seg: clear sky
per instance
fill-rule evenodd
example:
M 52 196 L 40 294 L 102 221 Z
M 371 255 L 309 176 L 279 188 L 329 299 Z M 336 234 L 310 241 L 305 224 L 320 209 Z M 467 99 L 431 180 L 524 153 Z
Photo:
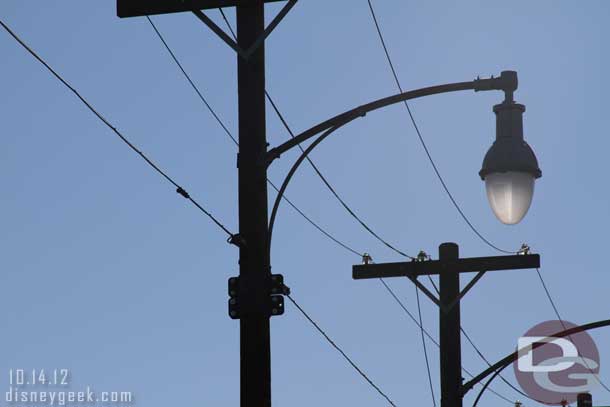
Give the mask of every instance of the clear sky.
M 7 391 L 9 368 L 70 368 L 74 390 L 89 384 L 99 390 L 132 390 L 139 406 L 236 406 L 239 399 L 238 323 L 227 318 L 227 278 L 238 273 L 236 249 L 225 242 L 226 235 L 180 196 L 3 31 L 0 35 L 0 110 L 1 114 L 0 169 L 3 191 L 0 203 L 0 305 L 3 329 L 0 341 L 0 390 Z M 500 247 L 517 250 L 524 241 L 543 257 L 541 271 L 564 318 L 578 324 L 608 318 L 609 277 L 606 260 L 610 222 L 607 157 L 610 148 L 608 104 L 610 60 L 608 54 L 610 3 L 603 1 L 486 1 L 440 2 L 375 0 L 377 14 L 404 89 L 475 79 L 509 69 L 519 71 L 520 85 L 515 98 L 526 106 L 524 135 L 537 154 L 542 172 L 528 216 L 518 226 L 504 226 L 493 217 L 477 172 L 495 134 L 492 106 L 503 98 L 500 92 L 464 92 L 412 101 L 411 108 L 437 164 L 454 196 L 479 231 Z M 117 19 L 114 1 L 1 1 L 0 17 L 94 104 L 99 111 L 231 229 L 237 230 L 236 148 L 185 81 L 145 18 Z M 377 281 L 352 281 L 350 267 L 361 259 L 333 243 L 287 206 L 281 206 L 274 236 L 273 271 L 283 274 L 295 298 L 398 405 L 432 406 L 419 330 Z M 497 255 L 471 232 L 449 201 L 424 154 L 403 106 L 393 106 L 350 124 L 320 146 L 312 157 L 340 194 L 379 234 L 411 255 L 423 250 L 436 257 L 440 242 L 454 241 L 465 257 Z M 294 130 L 301 131 L 331 116 L 396 91 L 365 0 L 335 1 L 300 1 L 267 41 L 267 87 Z M 278 406 L 344 405 L 381 407 L 386 402 L 330 347 L 293 306 L 287 305 L 286 315 L 272 319 L 273 403 Z M 462 302 L 463 327 L 492 362 L 514 350 L 519 336 L 538 323 L 555 317 L 534 269 L 487 274 Z M 222 120 L 236 135 L 236 56 L 190 13 L 154 17 L 155 23 Z M 370 236 L 346 213 L 308 166 L 303 166 L 286 193 L 310 217 L 356 250 L 370 252 L 377 262 L 402 260 Z M 610 385 L 610 329 L 593 333 L 601 354 L 601 378 Z M 404 279 L 387 281 L 412 312 L 417 312 L 414 287 Z M 273 146 L 287 139 L 287 134 L 268 106 L 268 138 Z M 423 324 L 437 338 L 437 309 L 422 297 Z M 296 154 L 286 154 L 272 167 L 269 177 L 279 184 Z M 476 374 L 485 364 L 465 342 L 463 366 Z M 439 395 L 437 347 L 427 342 L 435 391 Z M 510 399 L 523 398 L 498 380 L 493 388 Z M 610 405 L 610 394 L 600 388 L 594 392 L 595 405 Z M 492 394 L 485 395 L 483 405 L 510 405 Z M 268 6 L 268 20 L 279 10 L 279 3 Z M 219 12 L 211 10 L 208 15 L 221 24 Z

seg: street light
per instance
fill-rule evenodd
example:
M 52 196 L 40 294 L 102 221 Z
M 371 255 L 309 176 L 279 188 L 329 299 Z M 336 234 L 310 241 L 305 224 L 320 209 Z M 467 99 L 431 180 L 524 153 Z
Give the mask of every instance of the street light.
M 494 106 L 493 110 L 496 115 L 496 140 L 487 152 L 479 175 L 485 182 L 487 195 L 491 208 L 498 219 L 505 224 L 515 224 L 521 221 L 529 209 L 533 196 L 535 179 L 541 177 L 541 172 L 534 152 L 524 140 L 523 131 L 523 114 L 526 106 L 514 102 L 512 92 L 506 92 L 506 99 L 500 104 Z M 513 75 L 513 72 L 503 72 L 503 75 Z M 516 73 L 514 80 L 516 85 Z
M 496 115 L 496 139 L 486 154 L 479 176 L 485 181 L 488 199 L 493 212 L 499 220 L 505 224 L 515 224 L 522 220 L 529 208 L 533 197 L 535 179 L 542 176 L 534 152 L 524 140 L 523 133 L 523 114 L 525 106 L 514 101 L 514 92 L 518 87 L 518 80 L 516 71 L 502 71 L 499 77 L 484 79 L 478 78 L 474 81 L 448 84 L 419 89 L 376 100 L 343 113 L 316 125 L 278 146 L 268 151 L 264 159 L 268 166 L 283 153 L 303 142 L 321 133 L 304 151 L 289 171 L 278 193 L 271 213 L 269 225 L 269 241 L 270 241 L 279 204 L 287 186 L 295 172 L 310 152 L 327 137 L 346 124 L 375 110 L 404 101 L 437 94 L 467 90 L 483 91 L 496 90 L 504 91 L 505 98 L 503 102 L 494 106 L 493 110 Z
M 524 140 L 522 116 L 525 110 L 524 106 L 514 101 L 514 92 L 518 86 L 517 73 L 513 71 L 503 71 L 500 77 L 441 85 L 409 91 L 374 101 L 345 112 L 316 125 L 265 153 L 261 161 L 268 166 L 283 153 L 303 142 L 315 137 L 291 167 L 278 192 L 271 213 L 268 230 L 267 255 L 270 259 L 271 239 L 277 213 L 283 194 L 296 171 L 313 149 L 343 126 L 370 112 L 396 103 L 432 95 L 465 90 L 483 91 L 500 90 L 504 92 L 504 101 L 493 108 L 496 118 L 496 140 L 486 154 L 479 175 L 485 182 L 490 205 L 499 220 L 506 224 L 516 224 L 527 214 L 533 195 L 535 179 L 542 176 L 534 152 Z M 460 300 L 487 271 L 540 267 L 539 255 L 520 254 L 509 256 L 459 259 L 457 244 L 447 243 L 440 246 L 438 261 L 354 265 L 354 279 L 407 276 L 431 299 L 439 306 L 441 362 L 441 407 L 462 407 L 463 395 L 461 368 L 460 311 Z M 438 298 L 416 279 L 419 275 L 439 274 L 439 294 Z M 477 275 L 460 291 L 460 273 L 478 271 Z

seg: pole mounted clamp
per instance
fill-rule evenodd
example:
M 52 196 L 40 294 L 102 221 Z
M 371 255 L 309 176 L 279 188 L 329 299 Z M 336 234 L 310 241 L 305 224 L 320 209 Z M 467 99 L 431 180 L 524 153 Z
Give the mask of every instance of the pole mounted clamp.
M 284 295 L 290 295 L 290 288 L 285 285 L 283 275 L 279 274 L 270 275 L 269 296 L 266 302 L 264 311 L 268 317 L 284 314 Z M 240 319 L 248 314 L 250 310 L 243 307 L 240 299 L 240 295 L 243 291 L 240 277 L 232 277 L 228 279 L 228 293 L 229 297 L 228 304 L 228 311 L 231 319 Z
M 518 77 L 516 71 L 502 71 L 499 77 L 493 77 L 485 79 L 477 78 L 474 82 L 474 92 L 492 90 L 501 90 L 505 92 L 506 101 L 513 102 L 513 95 L 518 87 Z

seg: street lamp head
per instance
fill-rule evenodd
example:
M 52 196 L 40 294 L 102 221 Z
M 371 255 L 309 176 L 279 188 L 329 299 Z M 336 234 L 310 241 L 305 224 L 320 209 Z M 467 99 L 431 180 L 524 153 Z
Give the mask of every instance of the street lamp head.
M 523 135 L 523 114 L 526 106 L 513 102 L 510 97 L 502 103 L 494 106 L 493 110 L 496 115 L 496 140 L 486 154 L 479 175 L 485 182 L 488 199 L 493 212 L 500 221 L 505 224 L 515 224 L 521 221 L 529 209 L 533 196 L 535 179 L 542 175 L 534 152 L 525 141 Z

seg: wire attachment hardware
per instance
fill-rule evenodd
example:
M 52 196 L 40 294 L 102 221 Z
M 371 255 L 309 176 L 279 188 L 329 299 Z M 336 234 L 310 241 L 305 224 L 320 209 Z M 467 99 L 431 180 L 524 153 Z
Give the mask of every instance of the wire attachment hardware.
M 362 264 L 368 265 L 373 263 L 373 259 L 369 253 L 364 253 L 362 256 Z
M 290 288 L 285 285 L 283 275 L 279 274 L 271 274 L 269 281 L 269 297 L 265 305 L 264 311 L 269 317 L 284 314 L 284 295 L 290 295 Z M 231 319 L 240 319 L 252 311 L 247 307 L 242 307 L 243 297 L 240 301 L 241 294 L 245 292 L 246 288 L 242 284 L 240 277 L 231 277 L 228 281 L 228 293 L 229 297 L 228 304 L 228 311 Z
M 238 233 L 234 234 L 231 234 L 227 240 L 227 243 L 234 245 L 240 248 L 245 247 L 246 247 L 246 243 L 242 236 Z
M 176 192 L 182 196 L 186 199 L 190 199 L 190 196 L 188 192 L 181 187 L 179 185 L 176 190 Z
M 420 262 L 427 261 L 431 260 L 431 258 L 425 251 L 421 250 L 418 254 L 416 258 L 412 260 L 415 261 Z

